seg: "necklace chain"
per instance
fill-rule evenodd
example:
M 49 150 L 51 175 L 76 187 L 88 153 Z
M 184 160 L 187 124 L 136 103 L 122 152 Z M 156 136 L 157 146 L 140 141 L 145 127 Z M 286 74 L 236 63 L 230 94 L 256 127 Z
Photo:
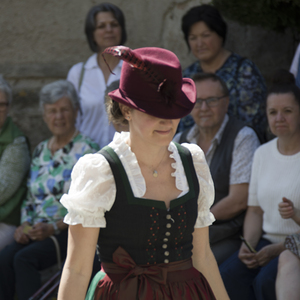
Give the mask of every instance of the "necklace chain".
M 157 178 L 158 176 L 158 171 L 157 170 L 160 165 L 162 162 L 165 156 L 165 154 L 164 154 L 161 160 L 157 166 L 155 166 L 157 167 L 153 169 L 153 174 L 152 172 L 153 177 Z

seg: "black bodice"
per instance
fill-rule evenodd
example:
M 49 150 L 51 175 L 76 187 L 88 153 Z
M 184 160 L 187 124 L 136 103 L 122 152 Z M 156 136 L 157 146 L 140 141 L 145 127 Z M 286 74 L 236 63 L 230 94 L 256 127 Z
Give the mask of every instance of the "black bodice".
M 120 246 L 125 249 L 138 265 L 165 263 L 186 259 L 191 257 L 192 253 L 192 235 L 198 213 L 198 209 L 197 201 L 199 193 L 199 184 L 195 171 L 191 155 L 188 149 L 176 144 L 182 161 L 189 186 L 189 192 L 183 196 L 171 201 L 170 205 L 170 209 L 167 210 L 164 201 L 160 201 L 134 197 L 129 181 L 123 166 L 116 153 L 109 147 L 104 147 L 100 152 L 106 158 L 109 163 L 113 173 L 117 189 L 115 201 L 110 211 L 105 212 L 106 228 L 101 228 L 98 242 L 100 253 L 100 259 L 104 262 L 112 262 L 112 253 Z

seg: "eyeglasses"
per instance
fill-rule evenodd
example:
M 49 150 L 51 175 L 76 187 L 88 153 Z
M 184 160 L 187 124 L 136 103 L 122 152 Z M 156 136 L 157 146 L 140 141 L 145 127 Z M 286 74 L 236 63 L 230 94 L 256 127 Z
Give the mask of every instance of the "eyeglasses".
M 0 103 L 0 109 L 1 111 L 5 110 L 8 106 L 9 105 L 7 101 L 6 103 Z
M 202 107 L 203 102 L 205 102 L 208 107 L 214 107 L 218 106 L 220 102 L 219 100 L 223 98 L 227 97 L 227 95 L 222 95 L 224 96 L 216 97 L 212 97 L 204 99 L 199 98 L 197 99 L 196 100 L 195 108 L 199 108 Z

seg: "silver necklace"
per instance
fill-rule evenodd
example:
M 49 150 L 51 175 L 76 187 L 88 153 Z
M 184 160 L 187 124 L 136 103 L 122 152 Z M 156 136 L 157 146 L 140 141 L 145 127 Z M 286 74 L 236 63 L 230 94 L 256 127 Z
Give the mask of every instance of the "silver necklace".
M 154 170 L 153 171 L 152 176 L 153 174 L 153 177 L 157 178 L 158 176 L 158 171 L 157 170 L 163 160 L 165 156 L 164 154 L 161 160 Z

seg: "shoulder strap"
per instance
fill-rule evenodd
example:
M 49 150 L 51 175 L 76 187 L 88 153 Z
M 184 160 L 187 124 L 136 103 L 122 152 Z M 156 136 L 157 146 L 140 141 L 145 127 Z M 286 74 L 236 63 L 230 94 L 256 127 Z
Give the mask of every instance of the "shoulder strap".
M 98 153 L 102 154 L 105 157 L 109 164 L 113 173 L 117 188 L 121 185 L 123 186 L 127 197 L 129 199 L 134 197 L 128 177 L 121 161 L 118 156 L 112 148 L 108 146 L 104 146 Z
M 85 63 L 82 63 L 82 66 L 79 79 L 78 86 L 78 94 L 80 91 L 83 79 L 84 73 L 85 67 L 84 69 Z
M 178 143 L 174 142 L 178 150 L 178 152 L 181 158 L 182 162 L 186 175 L 187 180 L 190 188 L 193 192 L 194 195 L 194 193 L 199 194 L 199 189 L 200 189 L 197 176 L 192 157 L 191 153 L 188 148 L 184 147 Z

